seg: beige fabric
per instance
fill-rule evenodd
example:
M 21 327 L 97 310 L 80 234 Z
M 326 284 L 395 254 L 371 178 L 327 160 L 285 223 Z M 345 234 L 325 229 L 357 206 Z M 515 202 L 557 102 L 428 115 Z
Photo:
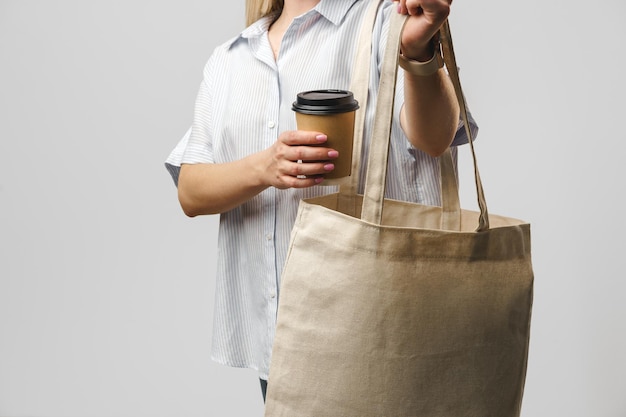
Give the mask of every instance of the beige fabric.
M 487 213 L 477 168 L 475 172 L 481 212 L 458 209 L 458 190 L 447 152 L 442 158 L 443 208 L 383 199 L 389 129 L 384 132 L 391 115 L 395 77 L 402 17 L 393 17 L 385 60 L 383 70 L 373 145 L 369 165 L 365 196 L 354 195 L 350 210 L 343 210 L 345 195 L 338 193 L 301 202 L 283 275 L 277 327 L 267 393 L 266 417 L 336 417 L 519 417 L 526 370 L 533 280 L 530 252 L 530 225 L 522 221 Z M 449 31 L 442 38 L 449 42 Z
M 444 63 L 442 57 L 439 52 L 439 50 L 437 47 L 433 56 L 430 60 L 423 62 L 412 60 L 407 58 L 401 53 L 399 57 L 399 66 L 408 72 L 414 75 L 423 76 L 429 76 L 435 74 L 439 69 L 443 67 Z

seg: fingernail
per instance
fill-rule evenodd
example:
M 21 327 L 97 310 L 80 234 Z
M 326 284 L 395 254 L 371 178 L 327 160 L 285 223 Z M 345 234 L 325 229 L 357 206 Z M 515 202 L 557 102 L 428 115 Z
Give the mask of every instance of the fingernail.
M 327 141 L 327 136 L 325 135 L 319 135 L 314 138 L 319 142 L 323 142 Z
M 334 164 L 327 164 L 323 166 L 324 170 L 328 171 L 332 171 L 334 168 L 335 167 Z
M 401 5 L 398 1 L 397 12 L 400 13 L 401 13 L 402 10 Z
M 337 158 L 339 155 L 338 151 L 329 151 L 328 153 L 328 157 L 331 158 Z
M 323 177 L 318 177 L 314 179 L 314 182 L 317 184 L 321 183 L 324 179 Z

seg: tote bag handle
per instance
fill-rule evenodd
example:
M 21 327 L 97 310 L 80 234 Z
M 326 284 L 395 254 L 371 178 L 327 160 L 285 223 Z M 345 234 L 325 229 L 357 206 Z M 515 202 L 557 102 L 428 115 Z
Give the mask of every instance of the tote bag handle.
M 393 109 L 401 35 L 404 24 L 409 16 L 391 13 L 390 27 L 382 67 L 373 133 L 368 163 L 361 218 L 366 221 L 380 225 L 382 220 Z M 454 87 L 473 158 L 475 180 L 480 213 L 477 231 L 483 231 L 489 229 L 488 213 L 481 180 L 479 174 L 467 109 L 458 74 L 448 21 L 446 21 L 440 31 L 444 60 Z M 449 148 L 439 157 L 441 172 L 441 187 L 443 212 L 442 221 L 442 230 L 460 230 L 460 210 L 458 186 Z
M 446 20 L 442 26 L 440 33 L 440 38 L 443 51 L 444 60 L 458 100 L 462 120 L 464 124 L 464 128 L 468 139 L 471 152 L 474 170 L 475 183 L 477 195 L 478 205 L 480 211 L 479 224 L 476 231 L 484 231 L 489 229 L 489 216 L 483 187 L 478 168 L 478 164 L 475 151 L 473 134 L 471 130 L 465 96 L 462 90 L 450 29 L 449 20 Z
M 358 38 L 353 67 L 352 79 L 350 89 L 353 93 L 355 99 L 359 102 L 360 106 L 355 115 L 355 126 L 353 140 L 353 147 L 351 175 L 346 182 L 340 185 L 338 196 L 338 210 L 355 217 L 357 210 L 357 196 L 365 125 L 365 121 L 368 105 L 368 95 L 370 79 L 370 67 L 372 47 L 372 33 L 381 0 L 371 0 L 365 15 Z

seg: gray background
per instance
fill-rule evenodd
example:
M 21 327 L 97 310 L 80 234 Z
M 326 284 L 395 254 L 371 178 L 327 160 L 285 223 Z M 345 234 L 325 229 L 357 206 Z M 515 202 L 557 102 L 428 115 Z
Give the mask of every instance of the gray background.
M 65 417 L 262 416 L 262 404 L 255 372 L 218 366 L 209 360 L 217 216 L 187 219 L 178 206 L 174 188 L 162 162 L 191 122 L 193 104 L 203 66 L 213 47 L 238 33 L 243 26 L 243 3 L 191 0 L 164 2 L 121 0 L 0 0 L 0 416 Z M 478 0 L 454 2 L 451 20 L 462 77 L 469 102 L 482 128 L 477 148 L 490 211 L 531 221 L 536 290 L 524 416 L 625 417 L 626 328 L 623 240 L 626 230 L 621 206 L 623 141 L 624 52 L 626 6 L 622 0 L 559 0 L 537 3 Z M 467 152 L 463 149 L 461 171 L 465 207 L 476 207 Z

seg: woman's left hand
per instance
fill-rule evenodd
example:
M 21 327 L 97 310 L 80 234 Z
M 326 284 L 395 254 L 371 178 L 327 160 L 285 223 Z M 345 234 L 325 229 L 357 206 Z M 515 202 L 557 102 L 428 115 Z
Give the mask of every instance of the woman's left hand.
M 452 0 L 401 0 L 397 3 L 398 13 L 410 15 L 402 33 L 401 48 L 403 55 L 408 58 L 419 61 L 426 61 L 432 58 L 433 52 L 431 45 L 431 40 L 450 13 L 450 9 Z

